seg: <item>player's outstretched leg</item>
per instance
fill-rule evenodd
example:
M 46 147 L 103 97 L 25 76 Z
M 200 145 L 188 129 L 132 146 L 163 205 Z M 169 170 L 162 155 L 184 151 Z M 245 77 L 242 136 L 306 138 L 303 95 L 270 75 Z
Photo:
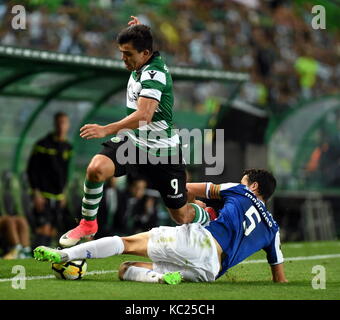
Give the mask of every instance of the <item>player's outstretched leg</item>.
M 34 258 L 39 261 L 48 261 L 54 263 L 62 263 L 70 260 L 68 254 L 60 250 L 55 249 L 44 246 L 40 246 L 34 249 Z
M 164 274 L 161 281 L 159 282 L 171 285 L 175 285 L 181 283 L 183 279 L 181 273 L 179 272 L 169 272 Z
M 72 260 L 78 260 L 96 258 L 104 258 L 109 257 L 115 255 L 123 254 L 124 250 L 124 243 L 122 239 L 116 235 L 112 237 L 105 237 L 97 240 L 91 241 L 74 246 L 73 247 L 59 250 L 50 248 L 45 246 L 41 246 L 37 247 L 34 251 L 34 258 L 39 261 L 48 261 L 58 263 L 60 263 Z

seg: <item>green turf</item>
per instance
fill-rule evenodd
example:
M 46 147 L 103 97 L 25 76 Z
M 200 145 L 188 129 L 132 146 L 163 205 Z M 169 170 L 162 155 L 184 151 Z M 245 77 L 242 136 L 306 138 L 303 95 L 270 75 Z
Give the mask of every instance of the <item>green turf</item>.
M 1 281 L 1 279 L 13 278 L 12 267 L 16 265 L 24 265 L 26 272 L 26 277 L 51 275 L 50 263 L 36 261 L 32 259 L 6 261 L 0 259 L 0 300 L 13 299 L 17 300 L 24 299 L 61 299 L 65 300 L 76 299 L 110 299 L 133 300 L 149 299 L 160 300 L 197 299 L 208 300 L 253 299 L 305 300 L 340 299 L 340 257 L 310 260 L 285 262 L 285 270 L 289 283 L 283 284 L 276 284 L 271 282 L 270 268 L 266 263 L 246 264 L 241 264 L 230 269 L 228 273 L 213 283 L 183 283 L 173 286 L 158 284 L 138 283 L 118 280 L 117 272 L 93 275 L 86 275 L 81 281 L 69 281 L 54 279 L 27 280 L 25 289 L 14 289 L 11 281 Z M 340 254 L 340 241 L 333 242 L 293 243 L 284 244 L 282 248 L 285 258 L 293 257 L 332 254 Z M 88 260 L 88 271 L 101 270 L 117 270 L 121 262 L 129 260 L 147 260 L 132 256 L 119 256 L 105 259 Z M 316 265 L 322 265 L 326 271 L 326 289 L 316 290 L 312 288 L 312 280 L 314 276 L 311 269 Z M 258 252 L 249 259 L 265 259 L 265 252 Z

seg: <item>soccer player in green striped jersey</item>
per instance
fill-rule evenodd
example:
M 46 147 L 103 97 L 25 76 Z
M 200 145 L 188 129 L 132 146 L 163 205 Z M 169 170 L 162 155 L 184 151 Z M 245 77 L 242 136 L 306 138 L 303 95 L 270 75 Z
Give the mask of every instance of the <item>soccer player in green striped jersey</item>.
M 104 181 L 113 176 L 118 177 L 130 173 L 143 175 L 160 194 L 174 221 L 180 224 L 194 222 L 205 224 L 209 222 L 209 213 L 195 203 L 187 203 L 185 163 L 182 158 L 179 136 L 173 128 L 172 114 L 174 101 L 172 78 L 166 65 L 158 52 L 153 50 L 153 40 L 150 28 L 139 23 L 138 18 L 132 17 L 128 27 L 119 33 L 117 40 L 122 59 L 126 67 L 131 73 L 128 83 L 126 100 L 127 116 L 121 120 L 104 126 L 96 124 L 86 124 L 80 130 L 80 136 L 85 139 L 101 138 L 116 135 L 106 142 L 102 151 L 93 157 L 88 167 L 84 187 L 84 196 L 82 202 L 82 219 L 79 225 L 62 236 L 59 241 L 61 246 L 67 247 L 75 245 L 83 238 L 91 237 L 96 233 L 98 228 L 96 216 L 103 192 Z M 129 156 L 128 163 L 123 163 L 121 149 L 128 147 Z M 122 131 L 126 132 L 123 136 Z

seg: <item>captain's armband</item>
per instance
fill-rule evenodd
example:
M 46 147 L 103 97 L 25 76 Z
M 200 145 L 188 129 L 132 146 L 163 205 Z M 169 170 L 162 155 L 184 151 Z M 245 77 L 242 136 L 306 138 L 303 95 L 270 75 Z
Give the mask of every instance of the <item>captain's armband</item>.
M 214 184 L 210 182 L 206 184 L 206 198 L 209 199 L 222 199 L 221 192 L 236 186 L 239 184 L 237 183 L 230 183 Z
M 206 184 L 206 198 L 209 199 L 221 199 L 220 194 L 220 189 L 221 185 L 217 184 L 214 184 L 210 182 Z

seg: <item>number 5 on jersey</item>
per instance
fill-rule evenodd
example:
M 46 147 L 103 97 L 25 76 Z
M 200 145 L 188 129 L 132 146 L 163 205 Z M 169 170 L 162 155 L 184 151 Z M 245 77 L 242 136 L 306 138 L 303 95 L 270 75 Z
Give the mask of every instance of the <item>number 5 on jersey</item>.
M 261 218 L 258 212 L 254 206 L 252 206 L 246 211 L 245 216 L 250 222 L 250 226 L 249 224 L 247 228 L 247 224 L 246 221 L 247 220 L 243 221 L 244 232 L 245 236 L 247 236 L 255 229 L 256 225 L 256 223 L 253 217 L 253 215 L 255 215 L 257 219 L 257 223 L 259 223 L 261 222 Z

